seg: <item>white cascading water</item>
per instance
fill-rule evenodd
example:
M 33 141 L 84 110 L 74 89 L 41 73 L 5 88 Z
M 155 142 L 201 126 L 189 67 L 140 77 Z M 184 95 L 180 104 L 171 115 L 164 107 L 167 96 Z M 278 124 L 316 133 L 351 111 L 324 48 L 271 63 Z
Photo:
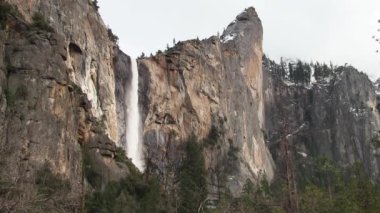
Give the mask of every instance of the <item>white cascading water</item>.
M 143 172 L 144 166 L 144 161 L 142 156 L 141 133 L 140 117 L 140 113 L 138 105 L 138 72 L 137 63 L 135 59 L 131 59 L 132 81 L 130 88 L 129 94 L 128 111 L 128 122 L 126 136 L 127 143 L 125 149 L 126 147 L 128 157 L 132 159 L 132 161 L 139 170 Z

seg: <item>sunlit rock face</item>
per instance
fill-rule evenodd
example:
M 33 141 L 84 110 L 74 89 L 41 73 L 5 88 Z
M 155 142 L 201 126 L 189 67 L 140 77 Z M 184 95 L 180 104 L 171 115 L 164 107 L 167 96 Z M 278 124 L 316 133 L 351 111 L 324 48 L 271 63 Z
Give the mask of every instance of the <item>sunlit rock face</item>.
M 26 20 L 31 22 L 33 14 L 37 12 L 42 14 L 58 34 L 62 35 L 64 48 L 68 55 L 68 58 L 65 63 L 68 69 L 69 78 L 83 90 L 91 104 L 91 113 L 97 118 L 104 116 L 106 127 L 106 131 L 113 140 L 117 141 L 118 134 L 116 109 L 115 86 L 115 76 L 113 66 L 113 60 L 119 53 L 114 42 L 110 40 L 108 29 L 98 13 L 92 1 L 84 0 L 69 0 L 65 1 L 47 0 L 43 1 L 35 0 L 7 0 L 17 7 Z M 125 71 L 131 69 L 127 68 Z
M 195 40 L 180 42 L 164 53 L 159 53 L 153 57 L 141 59 L 139 68 L 140 78 L 140 105 L 142 109 L 144 128 L 144 141 L 146 152 L 146 157 L 157 171 L 169 174 L 164 176 L 172 179 L 174 170 L 180 163 L 182 154 L 180 150 L 182 144 L 191 134 L 195 134 L 200 140 L 207 138 L 215 131 L 219 132 L 218 144 L 208 146 L 206 141 L 201 141 L 205 146 L 204 154 L 211 181 L 215 184 L 223 179 L 234 195 L 239 194 L 246 179 L 257 179 L 260 175 L 265 173 L 270 180 L 273 176 L 274 167 L 271 156 L 265 144 L 262 128 L 264 124 L 264 109 L 262 83 L 262 29 L 261 22 L 253 8 L 249 8 L 237 16 L 236 20 L 229 25 L 221 37 L 214 36 L 201 41 Z
M 17 205 L 25 208 L 36 198 L 37 188 L 36 184 L 37 172 L 47 164 L 52 173 L 68 181 L 71 187 L 65 195 L 72 208 L 70 211 L 79 211 L 81 198 L 85 184 L 83 172 L 83 147 L 85 146 L 103 174 L 101 185 L 126 175 L 124 170 L 113 161 L 116 149 L 115 145 L 125 143 L 125 134 L 126 116 L 121 115 L 126 108 L 126 93 L 125 89 L 130 82 L 130 58 L 118 50 L 117 45 L 110 37 L 109 31 L 104 24 L 91 1 L 83 0 L 79 1 L 73 0 L 58 1 L 54 0 L 38 1 L 9 0 L 19 11 L 21 15 L 17 18 L 11 16 L 6 30 L 0 30 L 0 162 L 0 179 L 20 188 L 20 198 Z M 32 23 L 32 15 L 39 12 L 52 28 L 54 32 L 26 27 Z M 29 209 L 22 209 L 22 211 L 36 211 Z

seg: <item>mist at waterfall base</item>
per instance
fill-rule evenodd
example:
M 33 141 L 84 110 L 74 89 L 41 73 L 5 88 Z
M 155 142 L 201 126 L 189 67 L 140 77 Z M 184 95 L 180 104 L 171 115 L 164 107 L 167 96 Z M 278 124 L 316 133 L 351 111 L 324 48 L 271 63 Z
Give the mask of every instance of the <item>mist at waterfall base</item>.
M 131 59 L 132 80 L 129 89 L 129 93 L 128 108 L 127 113 L 128 111 L 128 116 L 126 138 L 127 143 L 124 148 L 125 148 L 127 152 L 127 156 L 131 159 L 134 164 L 140 171 L 144 171 L 144 162 L 142 154 L 141 126 L 140 119 L 140 113 L 138 105 L 138 73 L 137 62 L 135 59 Z

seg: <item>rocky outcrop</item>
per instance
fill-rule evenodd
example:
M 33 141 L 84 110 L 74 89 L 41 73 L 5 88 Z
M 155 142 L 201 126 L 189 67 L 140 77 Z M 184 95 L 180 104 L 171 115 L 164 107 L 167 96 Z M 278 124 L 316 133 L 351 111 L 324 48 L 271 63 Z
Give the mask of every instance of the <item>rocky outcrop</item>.
M 376 107 L 379 112 L 380 112 L 380 78 L 377 80 L 376 81 L 374 85 L 375 89 L 375 92 L 377 96 L 377 103 Z
M 6 22 L 1 26 L 0 35 L 0 181 L 17 187 L 9 188 L 18 192 L 10 191 L 1 196 L 0 203 L 8 211 L 19 211 L 40 212 L 42 208 L 49 208 L 55 205 L 61 211 L 78 212 L 83 203 L 85 182 L 83 170 L 85 151 L 95 161 L 102 176 L 101 182 L 107 182 L 125 176 L 127 171 L 114 161 L 116 145 L 124 144 L 126 117 L 125 113 L 126 99 L 126 88 L 130 80 L 130 60 L 128 56 L 119 51 L 117 45 L 110 37 L 110 32 L 102 21 L 93 2 L 85 0 L 77 1 L 33 1 L 8 0 L 14 8 L 7 14 Z M 46 167 L 49 172 L 58 177 L 53 180 L 69 181 L 69 192 L 59 195 L 51 195 L 47 200 L 41 195 L 38 183 L 40 170 Z M 37 18 L 31 19 L 38 14 L 40 25 L 35 24 Z M 61 203 L 58 202 L 55 196 L 59 197 Z M 2 7 L 5 1 L 0 1 Z
M 379 102 L 373 84 L 365 74 L 359 72 L 352 67 L 339 67 L 331 79 L 321 79 L 310 86 L 287 84 L 265 68 L 266 79 L 265 77 L 266 128 L 269 144 L 275 150 L 277 144 L 281 139 L 286 134 L 294 150 L 294 157 L 302 162 L 306 162 L 314 157 L 325 156 L 331 159 L 340 166 L 345 167 L 351 166 L 358 161 L 363 162 L 368 173 L 375 180 L 379 175 L 379 149 L 371 142 L 380 129 L 380 112 L 377 106 Z M 284 126 L 285 122 L 288 126 L 284 134 Z M 279 153 L 274 152 L 274 156 L 279 157 Z
M 2 50 L 5 57 L 6 66 L 2 70 L 6 78 L 2 87 L 6 94 L 2 93 L 3 107 L 2 133 L 0 137 L 2 165 L 1 174 L 2 179 L 15 184 L 29 194 L 23 198 L 35 197 L 33 187 L 35 183 L 36 171 L 47 162 L 53 171 L 70 180 L 73 189 L 71 196 L 75 197 L 80 193 L 81 173 L 81 151 L 78 141 L 79 117 L 84 115 L 84 108 L 80 107 L 81 97 L 73 94 L 75 87 L 70 84 L 65 63 L 60 53 L 65 53 L 62 41 L 57 35 L 44 32 L 33 31 L 20 38 L 12 39 L 12 34 L 5 35 L 7 43 Z M 20 200 L 22 206 L 30 201 Z
M 27 3 L 23 0 L 9 0 L 9 2 L 16 6 L 27 22 L 32 22 L 32 16 L 36 13 L 41 13 L 57 33 L 62 36 L 62 44 L 68 57 L 65 64 L 68 69 L 70 79 L 81 88 L 88 97 L 92 105 L 90 110 L 93 115 L 98 118 L 104 115 L 104 119 L 106 124 L 106 131 L 113 141 L 117 141 L 118 135 L 116 108 L 115 85 L 115 77 L 113 59 L 120 54 L 115 43 L 110 37 L 110 32 L 103 22 L 100 16 L 96 11 L 96 4 L 91 0 L 86 0 L 76 1 L 72 0 L 66 1 L 46 0 L 48 1 L 29 0 Z
M 235 21 L 230 24 L 220 38 L 215 36 L 205 40 L 193 40 L 178 43 L 175 47 L 153 57 L 139 60 L 140 87 L 141 91 L 140 105 L 142 106 L 144 127 L 144 142 L 147 158 L 152 166 L 159 172 L 171 177 L 170 172 L 179 164 L 181 144 L 193 133 L 200 139 L 207 139 L 213 131 L 218 134 L 217 145 L 207 148 L 204 152 L 212 186 L 217 186 L 225 173 L 224 181 L 235 196 L 239 194 L 246 180 L 258 178 L 260 173 L 265 173 L 269 179 L 273 177 L 274 165 L 270 154 L 265 144 L 263 130 L 264 120 L 262 74 L 262 29 L 261 22 L 253 8 L 249 8 L 237 17 Z
M 140 103 L 144 125 L 144 143 L 148 168 L 160 174 L 166 184 L 174 182 L 176 168 L 181 165 L 183 143 L 193 132 L 205 147 L 204 154 L 208 170 L 211 194 L 219 192 L 218 186 L 225 184 L 236 197 L 247 178 L 253 180 L 264 174 L 270 179 L 274 177 L 275 165 L 272 160 L 272 155 L 278 167 L 283 165 L 279 145 L 284 136 L 288 139 L 298 165 L 305 166 L 315 157 L 326 156 L 342 167 L 349 167 L 357 161 L 364 162 L 367 172 L 375 179 L 379 174 L 379 159 L 378 150 L 371 141 L 379 132 L 379 98 L 373 85 L 367 76 L 350 67 L 339 67 L 331 79 L 320 79 L 311 85 L 298 85 L 279 78 L 266 67 L 262 71 L 262 30 L 261 23 L 252 7 L 237 16 L 220 38 L 215 36 L 201 41 L 195 40 L 180 42 L 163 53 L 159 53 L 154 57 L 139 59 L 140 95 Z M 211 138 L 219 142 L 209 145 Z

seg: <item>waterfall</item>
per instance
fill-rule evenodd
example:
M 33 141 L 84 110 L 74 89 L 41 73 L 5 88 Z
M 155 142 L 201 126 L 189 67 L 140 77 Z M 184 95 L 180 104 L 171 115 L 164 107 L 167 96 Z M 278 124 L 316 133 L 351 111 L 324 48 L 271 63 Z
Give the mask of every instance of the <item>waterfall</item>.
M 144 169 L 144 160 L 142 156 L 141 131 L 140 117 L 140 113 L 138 105 L 138 73 L 137 62 L 135 59 L 131 59 L 132 81 L 130 86 L 128 106 L 128 120 L 126 136 L 127 142 L 126 148 L 128 157 L 132 159 L 132 161 L 137 168 L 141 171 Z

